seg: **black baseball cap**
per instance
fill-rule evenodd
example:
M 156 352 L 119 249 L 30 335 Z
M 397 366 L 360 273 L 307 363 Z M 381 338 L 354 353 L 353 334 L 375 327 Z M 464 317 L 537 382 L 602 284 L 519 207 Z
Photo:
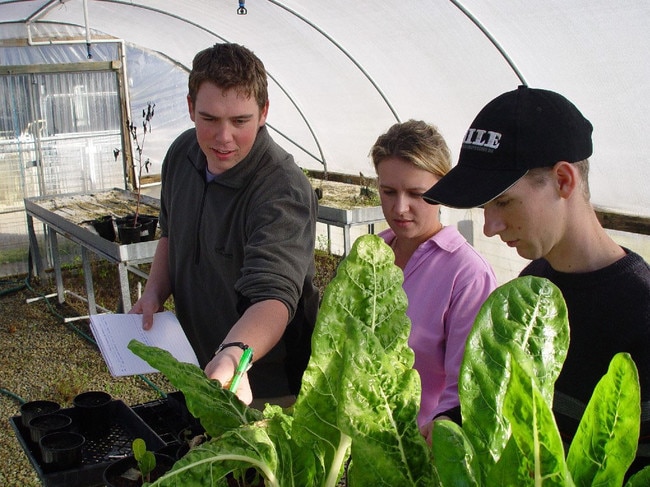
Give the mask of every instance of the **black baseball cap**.
M 571 102 L 561 95 L 551 91 L 519 86 L 517 90 L 504 93 L 487 104 L 474 119 L 464 138 L 457 164 L 422 196 L 427 202 L 457 208 L 469 208 L 481 206 L 505 192 L 531 169 L 541 167 L 551 167 L 559 161 L 576 162 L 586 159 L 592 154 L 592 125 Z

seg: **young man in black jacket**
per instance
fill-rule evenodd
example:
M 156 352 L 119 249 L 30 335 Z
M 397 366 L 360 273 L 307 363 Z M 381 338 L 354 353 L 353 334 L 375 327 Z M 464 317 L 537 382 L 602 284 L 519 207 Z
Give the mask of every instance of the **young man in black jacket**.
M 568 308 L 570 331 L 570 344 L 567 357 L 555 386 L 553 409 L 560 432 L 567 443 L 571 440 L 596 384 L 607 371 L 611 359 L 617 352 L 628 352 L 638 368 L 641 390 L 641 430 L 637 458 L 627 475 L 650 463 L 650 297 L 650 268 L 641 256 L 617 244 L 603 229 L 590 202 L 588 179 L 589 159 L 592 153 L 592 125 L 569 100 L 554 92 L 521 86 L 494 99 L 477 115 L 463 141 L 458 164 L 423 196 L 428 202 L 458 208 L 484 207 L 484 232 L 486 236 L 498 235 L 508 246 L 516 249 L 519 255 L 532 261 L 520 274 L 549 278 L 562 292 Z

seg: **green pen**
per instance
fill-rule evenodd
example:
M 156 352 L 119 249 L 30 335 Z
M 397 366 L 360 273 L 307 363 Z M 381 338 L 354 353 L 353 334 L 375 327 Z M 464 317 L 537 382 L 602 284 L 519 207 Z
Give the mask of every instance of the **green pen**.
M 253 350 L 251 347 L 247 347 L 243 352 L 230 385 L 229 390 L 234 393 L 237 389 L 243 375 L 248 369 L 252 359 L 253 355 Z

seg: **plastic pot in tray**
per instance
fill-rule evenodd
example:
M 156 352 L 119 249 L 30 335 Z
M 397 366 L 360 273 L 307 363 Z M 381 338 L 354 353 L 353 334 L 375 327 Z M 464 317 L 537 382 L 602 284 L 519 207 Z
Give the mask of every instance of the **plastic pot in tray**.
M 24 426 L 27 427 L 31 419 L 40 415 L 56 412 L 60 410 L 60 405 L 54 401 L 46 400 L 36 400 L 27 402 L 21 405 L 20 409 L 21 415 L 21 421 Z
M 69 431 L 61 431 L 45 435 L 41 438 L 39 443 L 42 455 L 43 463 L 53 469 L 58 470 L 67 469 L 78 466 L 82 463 L 82 448 L 85 442 L 85 437 L 77 433 Z
M 142 480 L 135 457 L 132 455 L 118 460 L 106 467 L 103 474 L 103 480 L 107 487 L 138 487 L 142 485 Z M 156 460 L 156 466 L 150 474 L 149 482 L 152 482 L 161 477 L 171 469 L 176 460 L 170 456 L 158 453 L 154 453 Z
M 51 413 L 49 414 L 40 415 L 30 419 L 28 426 L 30 433 L 30 440 L 37 444 L 41 438 L 50 433 L 67 430 L 71 429 L 72 419 L 67 415 L 59 413 Z
M 112 396 L 104 391 L 86 391 L 75 396 L 73 400 L 73 404 L 76 410 L 80 425 L 86 434 L 100 434 L 110 426 L 111 418 L 109 414 L 111 408 Z

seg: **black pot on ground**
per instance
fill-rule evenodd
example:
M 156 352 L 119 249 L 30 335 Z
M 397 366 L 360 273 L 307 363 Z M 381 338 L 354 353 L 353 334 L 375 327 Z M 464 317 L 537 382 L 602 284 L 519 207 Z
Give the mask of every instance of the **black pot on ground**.
M 131 455 L 111 463 L 103 472 L 103 481 L 107 487 L 121 487 L 142 486 L 142 480 L 135 457 Z M 175 461 L 171 456 L 158 453 L 154 453 L 156 460 L 156 466 L 150 474 L 150 483 L 161 477 L 171 469 Z
M 54 401 L 44 400 L 38 400 L 34 401 L 30 401 L 22 404 L 20 408 L 22 426 L 28 427 L 31 419 L 37 416 L 56 412 L 60 409 L 60 405 Z
M 106 215 L 90 221 L 94 228 L 101 237 L 110 241 L 116 241 L 116 236 L 115 229 L 112 215 Z
M 54 470 L 62 470 L 72 468 L 78 466 L 82 463 L 82 448 L 85 443 L 85 438 L 80 434 L 68 431 L 62 431 L 48 434 L 42 437 L 39 443 L 41 450 L 43 462 L 48 467 Z

